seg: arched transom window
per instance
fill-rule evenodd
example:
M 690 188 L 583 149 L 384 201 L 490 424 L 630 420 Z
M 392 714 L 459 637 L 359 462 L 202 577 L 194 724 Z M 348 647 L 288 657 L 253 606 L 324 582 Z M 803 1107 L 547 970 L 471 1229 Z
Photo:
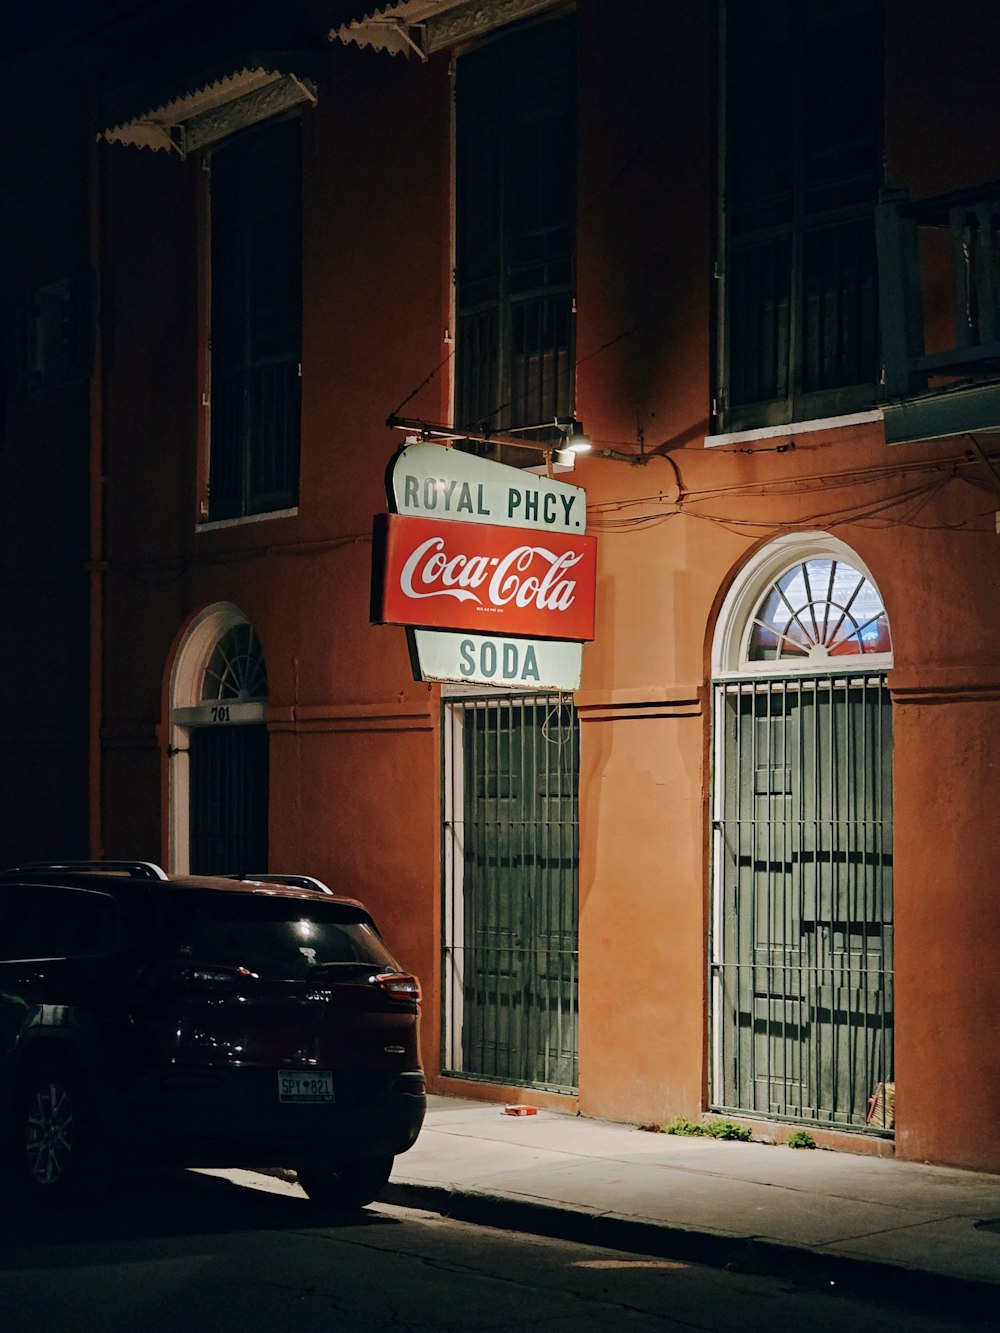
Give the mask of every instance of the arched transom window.
M 261 645 L 251 625 L 245 622 L 231 626 L 216 643 L 205 669 L 201 698 L 206 701 L 224 700 L 244 703 L 268 698 L 268 681 Z
M 181 726 L 199 726 L 217 722 L 242 723 L 262 722 L 269 697 L 269 684 L 262 645 L 253 627 L 240 609 L 231 603 L 219 602 L 205 609 L 192 623 L 178 652 L 172 679 L 172 723 Z
M 868 576 L 846 561 L 829 558 L 813 558 L 794 564 L 769 585 L 753 617 L 746 651 L 749 662 L 788 660 L 792 662 L 816 661 L 875 653 L 888 653 L 891 649 L 887 616 L 880 595 Z
M 768 544 L 739 572 L 721 608 L 713 644 L 713 674 L 716 679 L 761 675 L 818 674 L 888 670 L 893 662 L 889 619 L 879 588 L 857 554 L 829 533 L 791 533 Z

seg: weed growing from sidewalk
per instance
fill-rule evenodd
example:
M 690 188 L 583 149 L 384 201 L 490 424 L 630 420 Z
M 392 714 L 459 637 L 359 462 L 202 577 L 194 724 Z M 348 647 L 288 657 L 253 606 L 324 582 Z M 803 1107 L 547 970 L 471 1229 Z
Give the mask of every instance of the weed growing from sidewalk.
M 752 1134 L 750 1129 L 725 1119 L 713 1119 L 702 1125 L 696 1124 L 682 1116 L 676 1116 L 672 1121 L 662 1127 L 664 1133 L 683 1136 L 705 1136 L 723 1140 L 751 1141 Z
M 752 1138 L 752 1133 L 750 1129 L 725 1119 L 710 1120 L 703 1128 L 706 1134 L 717 1139 L 749 1142 Z
M 788 1147 L 795 1149 L 813 1149 L 817 1146 L 816 1142 L 811 1134 L 804 1130 L 797 1130 L 790 1133 L 786 1141 Z
M 694 1123 L 682 1116 L 678 1115 L 669 1124 L 662 1126 L 662 1133 L 683 1136 L 700 1136 L 705 1132 L 701 1126 Z

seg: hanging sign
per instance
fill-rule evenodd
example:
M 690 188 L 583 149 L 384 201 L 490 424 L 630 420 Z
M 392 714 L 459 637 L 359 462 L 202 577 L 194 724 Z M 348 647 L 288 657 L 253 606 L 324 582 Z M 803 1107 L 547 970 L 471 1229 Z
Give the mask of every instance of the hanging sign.
M 372 621 L 391 621 L 385 602 L 389 566 L 387 534 L 396 517 L 438 520 L 437 531 L 400 528 L 398 555 L 409 549 L 396 566 L 398 583 L 390 601 L 394 612 L 406 626 L 417 679 L 524 689 L 578 690 L 582 671 L 582 638 L 593 638 L 596 552 L 591 538 L 585 547 L 554 548 L 556 535 L 582 537 L 586 528 L 586 498 L 584 489 L 426 441 L 406 446 L 394 459 L 387 478 L 393 515 L 377 520 Z M 438 538 L 445 544 L 427 548 L 410 570 L 410 587 L 429 596 L 408 596 L 402 589 L 403 568 L 422 542 Z M 570 617 L 548 605 L 559 582 L 577 584 L 571 593 L 563 588 L 560 601 L 572 596 L 576 609 Z M 505 541 L 481 531 L 479 547 L 471 541 L 470 526 L 507 528 Z M 502 560 L 512 558 L 496 588 L 501 610 L 492 611 L 491 585 Z M 475 610 L 472 599 L 443 594 L 444 589 L 473 593 L 481 610 Z M 579 561 L 554 570 L 561 557 L 580 553 Z M 478 554 L 497 565 L 474 563 Z M 465 616 L 455 624 L 455 607 Z M 575 624 L 574 638 L 562 637 Z M 546 622 L 557 635 L 547 638 Z M 413 619 L 415 607 L 427 607 Z M 514 604 L 506 611 L 505 596 Z
M 581 533 L 586 530 L 586 495 L 581 488 L 429 442 L 422 442 L 403 448 L 392 465 L 391 487 L 397 513 L 458 521 Z
M 582 644 L 577 642 L 496 637 L 417 629 L 412 631 L 419 659 L 420 675 L 423 680 L 489 685 L 508 688 L 549 689 L 572 691 L 579 688 L 582 665 Z
M 470 524 L 396 515 L 387 515 L 381 618 L 386 623 L 579 641 L 593 639 L 596 544 L 594 537 L 481 524 Z

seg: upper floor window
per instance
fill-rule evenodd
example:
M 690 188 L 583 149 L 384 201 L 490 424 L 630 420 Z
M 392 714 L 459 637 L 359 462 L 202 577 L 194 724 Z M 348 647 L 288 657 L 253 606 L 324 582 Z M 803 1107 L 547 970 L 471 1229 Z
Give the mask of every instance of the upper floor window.
M 455 421 L 458 426 L 499 431 L 543 425 L 573 414 L 574 382 L 575 122 L 575 26 L 572 15 L 506 32 L 460 58 L 457 69 L 456 240 L 457 327 Z M 510 462 L 537 461 L 514 449 Z
M 94 334 L 94 279 L 89 271 L 35 289 L 29 333 L 29 383 L 40 388 L 55 388 L 86 381 L 91 374 Z
M 300 412 L 302 245 L 302 155 L 300 121 L 295 117 L 245 131 L 214 150 L 211 157 L 211 411 L 208 517 L 213 520 L 265 513 L 296 505 L 298 494 Z
M 726 126 L 723 233 L 724 243 L 721 373 L 716 412 L 722 429 L 751 428 L 860 410 L 875 403 L 879 376 L 874 210 L 880 178 L 881 142 L 881 32 L 879 0 L 729 0 L 726 9 L 725 71 Z

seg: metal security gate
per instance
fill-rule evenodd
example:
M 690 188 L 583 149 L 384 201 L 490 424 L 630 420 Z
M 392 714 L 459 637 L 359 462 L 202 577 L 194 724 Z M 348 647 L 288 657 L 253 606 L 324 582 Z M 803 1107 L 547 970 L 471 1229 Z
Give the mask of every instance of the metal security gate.
M 540 1088 L 575 1090 L 577 1083 L 577 791 L 579 742 L 576 709 L 558 697 L 525 696 L 517 698 L 448 700 L 444 726 L 446 904 L 444 974 L 446 980 L 444 1060 L 448 1073 Z
M 713 930 L 713 1010 L 715 1041 L 712 1099 L 717 1108 L 823 1124 L 864 1126 L 879 1086 L 893 1088 L 891 707 L 883 676 L 733 682 L 716 687 L 715 900 Z
M 191 873 L 246 872 L 266 870 L 268 853 L 268 733 L 265 725 L 194 727 L 190 732 L 190 863 Z

